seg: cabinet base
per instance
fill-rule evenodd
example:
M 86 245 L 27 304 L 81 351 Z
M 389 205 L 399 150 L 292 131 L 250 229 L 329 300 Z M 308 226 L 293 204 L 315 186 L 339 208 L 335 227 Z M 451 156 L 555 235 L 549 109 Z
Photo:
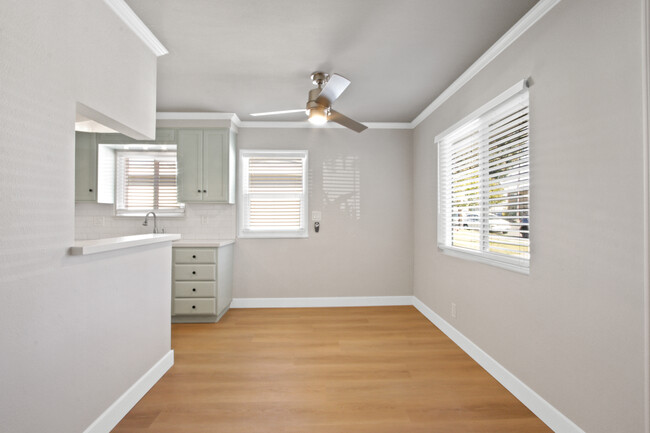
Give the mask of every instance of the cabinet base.
M 215 323 L 219 321 L 226 313 L 230 309 L 230 304 L 222 311 L 217 315 L 203 315 L 199 316 L 189 315 L 176 315 L 171 317 L 171 323 Z

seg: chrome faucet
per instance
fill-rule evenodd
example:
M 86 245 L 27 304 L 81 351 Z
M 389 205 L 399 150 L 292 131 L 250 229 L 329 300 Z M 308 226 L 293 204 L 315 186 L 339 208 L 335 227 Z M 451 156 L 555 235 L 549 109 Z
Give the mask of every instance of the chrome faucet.
M 153 215 L 154 221 L 154 225 L 153 232 L 154 234 L 158 233 L 157 220 L 157 218 L 155 212 L 151 211 L 146 214 L 145 219 L 142 225 L 144 226 L 148 226 L 148 219 L 149 215 Z

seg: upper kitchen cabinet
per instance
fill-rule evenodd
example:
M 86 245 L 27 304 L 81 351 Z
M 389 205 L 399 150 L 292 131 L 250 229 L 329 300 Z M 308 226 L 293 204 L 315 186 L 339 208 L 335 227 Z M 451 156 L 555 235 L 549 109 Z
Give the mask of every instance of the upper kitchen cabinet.
M 185 202 L 234 203 L 235 189 L 235 134 L 225 127 L 217 129 L 177 129 L 178 186 L 178 201 Z
M 75 201 L 90 201 L 95 202 L 97 199 L 97 147 L 94 133 L 76 132 L 75 139 Z

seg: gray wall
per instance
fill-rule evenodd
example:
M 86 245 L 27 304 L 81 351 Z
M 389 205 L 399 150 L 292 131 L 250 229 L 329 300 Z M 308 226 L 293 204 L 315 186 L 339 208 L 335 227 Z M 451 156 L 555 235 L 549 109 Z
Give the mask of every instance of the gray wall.
M 412 130 L 367 130 L 360 134 L 343 129 L 264 129 L 246 128 L 239 131 L 238 149 L 307 149 L 309 153 L 309 208 L 310 230 L 308 239 L 238 239 L 235 245 L 234 298 L 276 297 L 378 296 L 411 295 L 413 260 L 412 197 Z M 314 234 L 311 214 L 313 210 L 322 210 L 321 231 Z
M 0 339 L 3 348 L 0 357 L 0 430 L 10 432 L 81 432 L 169 350 L 170 248 L 144 247 L 123 254 L 113 253 L 76 258 L 66 255 L 74 240 L 74 133 L 75 109 L 77 101 L 111 118 L 114 124 L 143 135 L 154 135 L 155 118 L 156 58 L 100 0 L 68 0 L 54 2 L 32 1 L 2 1 L 0 22 L 0 196 L 3 202 L 0 219 Z
M 414 186 L 415 258 L 414 291 L 416 296 L 587 432 L 642 432 L 643 426 L 643 160 L 641 71 L 642 0 L 565 0 L 555 8 L 421 124 L 414 132 Z M 533 78 L 530 93 L 531 133 L 531 263 L 529 276 L 443 255 L 436 247 L 436 219 L 437 167 L 434 136 L 526 76 Z M 457 303 L 457 319 L 450 318 L 450 302 Z

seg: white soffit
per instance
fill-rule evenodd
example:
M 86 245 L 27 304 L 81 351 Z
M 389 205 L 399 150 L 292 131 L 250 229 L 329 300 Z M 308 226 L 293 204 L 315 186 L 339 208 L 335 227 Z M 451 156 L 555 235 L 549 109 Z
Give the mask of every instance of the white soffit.
M 168 54 L 168 50 L 163 45 L 128 5 L 122 0 L 103 0 L 125 24 L 129 28 L 134 32 L 157 57 Z

